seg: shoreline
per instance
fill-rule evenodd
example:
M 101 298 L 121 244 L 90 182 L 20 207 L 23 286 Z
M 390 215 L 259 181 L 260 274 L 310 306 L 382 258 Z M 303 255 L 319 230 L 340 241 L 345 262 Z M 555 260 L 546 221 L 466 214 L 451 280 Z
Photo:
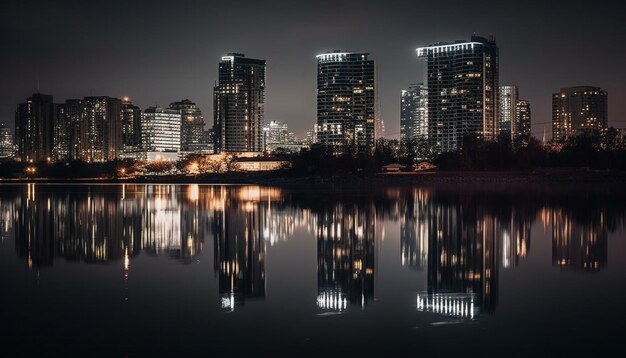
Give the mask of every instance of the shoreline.
M 284 173 L 269 172 L 212 174 L 193 176 L 176 175 L 162 176 L 147 176 L 135 178 L 34 178 L 0 179 L 0 184 L 26 184 L 30 183 L 53 184 L 202 184 L 225 185 L 259 185 L 289 187 L 315 187 L 319 186 L 344 187 L 395 186 L 418 185 L 455 184 L 562 184 L 568 185 L 575 184 L 601 184 L 605 185 L 626 184 L 626 171 L 600 171 L 573 169 L 548 169 L 529 173 L 502 171 L 473 171 L 469 172 L 453 171 L 402 173 L 384 173 L 369 175 L 342 175 L 330 177 L 308 176 L 294 176 Z

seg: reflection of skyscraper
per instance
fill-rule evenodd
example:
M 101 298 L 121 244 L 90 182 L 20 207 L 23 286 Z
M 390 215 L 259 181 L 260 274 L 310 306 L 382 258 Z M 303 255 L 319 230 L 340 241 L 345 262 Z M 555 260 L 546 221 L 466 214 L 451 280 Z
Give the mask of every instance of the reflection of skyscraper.
M 402 265 L 421 270 L 424 268 L 427 262 L 428 250 L 428 192 L 424 190 L 415 189 L 407 196 L 406 207 L 404 213 L 400 220 L 400 232 Z
M 241 305 L 248 299 L 255 298 L 265 298 L 266 291 L 265 286 L 265 243 L 262 236 L 262 219 L 261 214 L 251 202 L 246 200 L 236 201 L 228 202 L 223 212 L 217 213 L 214 218 L 215 229 L 214 270 L 218 274 L 219 290 L 222 301 L 222 308 L 232 310 Z M 232 189 L 229 194 L 243 194 L 239 197 L 245 200 L 244 187 L 241 192 Z
M 375 244 L 375 213 L 373 209 L 354 206 L 345 207 L 337 204 L 331 211 L 327 211 L 319 215 L 317 220 L 318 254 L 318 294 L 317 303 L 319 307 L 324 309 L 343 310 L 347 308 L 349 304 L 358 304 L 363 308 L 374 296 Z
M 511 208 L 511 215 L 501 215 L 499 222 L 499 230 L 498 234 L 500 241 L 499 245 L 502 254 L 501 261 L 501 267 L 506 268 L 517 267 L 521 258 L 525 258 L 530 248 L 530 231 L 531 223 L 528 221 L 513 208 Z
M 498 221 L 495 217 L 483 212 L 473 203 L 466 205 L 449 205 L 444 202 L 430 204 L 429 227 L 428 293 L 418 295 L 418 309 L 467 318 L 473 318 L 480 310 L 493 311 L 497 305 L 498 259 L 497 243 Z
M 603 216 L 597 220 L 590 217 L 587 222 L 579 222 L 562 210 L 558 209 L 552 211 L 551 219 L 552 223 L 552 257 L 553 265 L 569 269 L 588 271 L 599 271 L 606 267 L 607 263 L 608 249 L 608 231 Z

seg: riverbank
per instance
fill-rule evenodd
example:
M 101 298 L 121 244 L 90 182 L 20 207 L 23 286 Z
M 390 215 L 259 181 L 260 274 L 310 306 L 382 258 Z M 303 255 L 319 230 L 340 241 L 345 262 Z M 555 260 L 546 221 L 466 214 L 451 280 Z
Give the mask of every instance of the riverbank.
M 86 184 L 115 183 L 160 184 L 248 184 L 295 187 L 335 186 L 344 187 L 365 187 L 372 186 L 440 184 L 509 184 L 513 183 L 552 184 L 626 184 L 626 171 L 601 171 L 574 169 L 545 169 L 532 172 L 494 171 L 452 172 L 443 171 L 437 172 L 385 173 L 370 175 L 345 175 L 329 177 L 310 176 L 306 177 L 291 175 L 287 172 L 241 173 L 210 174 L 193 176 L 176 175 L 136 177 L 132 178 L 36 178 L 0 179 L 0 183 L 12 184 L 35 183 L 65 183 Z

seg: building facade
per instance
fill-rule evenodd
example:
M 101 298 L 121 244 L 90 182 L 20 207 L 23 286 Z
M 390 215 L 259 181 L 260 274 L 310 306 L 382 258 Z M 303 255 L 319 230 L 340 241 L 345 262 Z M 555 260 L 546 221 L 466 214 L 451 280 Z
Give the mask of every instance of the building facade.
M 219 65 L 218 82 L 214 89 L 214 136 L 215 140 L 214 149 L 215 153 L 226 152 L 259 152 L 263 150 L 263 137 L 262 130 L 264 114 L 265 73 L 266 60 L 247 58 L 242 54 L 232 53 L 221 58 Z
M 427 87 L 422 84 L 410 84 L 407 90 L 402 90 L 401 94 L 400 129 L 401 141 L 406 142 L 411 140 L 422 139 L 426 140 L 428 136 L 428 92 Z
M 10 128 L 3 123 L 0 123 L 0 159 L 4 159 L 13 158 L 15 153 L 14 143 L 12 131 L 11 132 Z
M 141 128 L 142 138 L 142 146 L 145 160 L 177 160 L 180 147 L 181 116 L 180 111 L 171 109 L 165 109 L 157 107 L 148 107 L 142 115 L 142 124 Z
M 76 160 L 80 159 L 79 150 L 79 138 L 81 138 L 81 130 L 88 130 L 88 126 L 83 126 L 84 111 L 83 110 L 83 101 L 79 99 L 70 99 L 63 103 L 55 104 L 55 121 L 53 137 L 53 159 L 59 161 Z
M 528 143 L 531 137 L 531 109 L 529 101 L 521 99 L 523 100 L 518 100 L 516 108 L 517 124 L 517 135 L 515 139 L 515 143 L 524 145 Z
M 375 121 L 376 117 L 375 86 L 375 62 L 369 59 L 369 53 L 356 53 L 336 51 L 317 55 L 317 142 L 334 147 L 336 155 L 344 152 L 363 153 L 371 153 L 375 144 Z
M 141 117 L 142 113 L 140 108 L 132 103 L 128 97 L 124 97 L 122 101 L 122 126 L 123 148 L 124 153 L 136 153 L 141 151 Z
M 417 49 L 417 55 L 426 61 L 427 69 L 429 141 L 433 151 L 437 153 L 454 151 L 461 147 L 463 136 L 469 135 L 486 140 L 495 140 L 498 133 L 499 54 L 495 39 L 472 36 L 471 41 L 458 41 L 454 43 L 440 43 Z
M 598 87 L 586 86 L 561 88 L 559 92 L 552 95 L 552 129 L 553 141 L 558 142 L 563 142 L 573 137 L 586 133 L 604 133 L 608 127 L 608 95 L 606 91 L 602 90 Z
M 188 99 L 183 100 L 178 102 L 174 102 L 169 105 L 169 109 L 178 110 L 181 114 L 181 146 L 180 150 L 184 152 L 196 152 L 206 150 L 206 145 L 204 133 L 204 119 L 201 111 L 196 104 Z
M 517 86 L 501 86 L 499 89 L 499 133 L 501 136 L 505 136 L 512 140 L 517 137 L 518 120 L 517 117 L 517 104 L 519 100 L 519 91 Z
M 122 100 L 106 96 L 98 96 L 96 97 L 85 97 L 83 101 L 83 114 L 80 126 L 79 136 L 77 142 L 79 159 L 88 162 L 104 162 L 114 160 L 121 154 L 123 149 L 122 130 Z
M 53 129 L 55 118 L 55 112 L 52 95 L 37 93 L 29 97 L 26 102 L 18 105 L 15 116 L 15 135 L 17 147 L 17 154 L 19 160 L 26 161 L 45 161 L 52 157 L 53 139 Z

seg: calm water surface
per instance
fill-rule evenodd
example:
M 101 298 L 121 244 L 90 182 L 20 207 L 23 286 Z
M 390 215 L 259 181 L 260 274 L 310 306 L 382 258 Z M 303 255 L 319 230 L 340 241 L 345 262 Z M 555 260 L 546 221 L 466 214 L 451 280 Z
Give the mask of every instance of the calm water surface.
M 568 356 L 612 354 L 623 345 L 626 291 L 626 196 L 621 191 L 518 186 L 474 187 L 406 187 L 343 191 L 322 190 L 310 191 L 251 186 L 154 185 L 0 185 L 0 265 L 1 341 L 5 356 L 290 356 L 388 356 L 434 354 L 441 356 Z

